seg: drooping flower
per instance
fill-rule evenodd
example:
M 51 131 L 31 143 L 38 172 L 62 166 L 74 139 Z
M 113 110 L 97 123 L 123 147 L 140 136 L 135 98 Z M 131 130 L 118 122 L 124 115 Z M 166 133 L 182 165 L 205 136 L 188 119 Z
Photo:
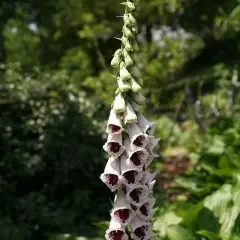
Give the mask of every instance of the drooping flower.
M 137 217 L 133 219 L 134 220 L 130 223 L 131 229 L 131 238 L 135 240 L 148 240 L 151 236 L 152 228 L 152 224 L 149 222 L 145 221 L 138 217 Z
M 129 202 L 126 199 L 126 195 L 122 192 L 124 191 L 119 190 L 115 198 L 114 202 L 114 206 L 111 212 L 111 217 L 124 226 L 128 225 L 133 218 L 135 217 L 136 213 L 131 207 Z
M 108 121 L 106 132 L 109 134 L 119 134 L 123 131 L 122 122 L 120 115 L 116 114 L 113 109 L 110 111 L 110 115 Z
M 141 114 L 138 114 L 137 117 L 138 117 L 138 121 L 137 123 L 141 130 L 148 135 L 153 136 L 157 125 L 157 123 L 149 121 Z
M 121 134 L 117 134 L 113 135 L 109 134 L 108 137 L 107 142 L 104 144 L 103 149 L 111 156 L 115 158 L 117 158 L 125 151 L 125 147 L 122 144 L 122 136 Z
M 104 173 L 101 174 L 100 179 L 107 185 L 109 189 L 113 192 L 117 190 L 121 184 L 120 179 L 120 165 L 119 159 L 110 158 L 107 163 L 105 168 Z
M 113 218 L 112 218 L 110 223 L 109 228 L 106 232 L 105 237 L 108 240 L 128 240 L 128 236 L 125 231 L 125 227 L 118 222 Z

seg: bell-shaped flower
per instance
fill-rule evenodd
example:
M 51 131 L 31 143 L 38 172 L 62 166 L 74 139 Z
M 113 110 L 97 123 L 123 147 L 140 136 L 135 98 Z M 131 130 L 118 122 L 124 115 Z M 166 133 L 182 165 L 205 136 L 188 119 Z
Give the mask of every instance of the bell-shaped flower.
M 113 105 L 114 112 L 117 114 L 117 113 L 121 113 L 125 112 L 125 101 L 121 93 L 118 93 L 115 97 L 115 99 Z
M 158 208 L 153 209 L 154 203 L 155 205 L 155 199 L 153 198 L 149 198 L 151 199 L 147 199 L 147 201 L 138 208 L 136 214 L 137 212 L 137 216 L 146 221 L 150 220 L 152 218 L 155 213 L 157 209 Z
M 120 78 L 117 79 L 118 85 L 118 86 L 121 92 L 126 92 L 130 90 L 131 88 L 130 84 L 126 81 L 124 81 Z
M 153 137 L 149 138 L 149 141 L 146 147 L 146 149 L 150 152 L 148 153 L 153 154 L 153 151 L 157 144 L 159 143 L 160 139 L 161 138 L 156 138 Z
M 132 107 L 130 103 L 128 102 L 127 101 L 126 108 L 126 109 L 124 113 L 124 122 L 125 124 L 130 123 L 136 123 L 137 121 L 137 116 Z
M 133 100 L 136 102 L 141 105 L 145 103 L 146 102 L 146 98 L 144 97 L 142 93 L 138 92 L 138 93 L 133 94 Z
M 156 129 L 157 123 L 155 122 L 148 121 L 143 115 L 139 114 L 138 115 L 138 123 L 137 123 L 141 130 L 148 135 L 153 136 Z
M 131 222 L 130 224 L 131 228 L 131 238 L 135 240 L 147 240 L 151 237 L 152 229 L 152 224 L 149 222 L 145 221 L 142 219 L 138 217 L 135 217 Z
M 137 92 L 141 91 L 141 87 L 136 81 L 134 78 L 131 78 L 130 82 L 131 88 L 133 92 Z
M 115 158 L 117 158 L 125 151 L 125 147 L 122 144 L 122 136 L 121 134 L 117 134 L 113 135 L 109 134 L 108 137 L 107 142 L 104 144 L 103 149 L 111 156 Z
M 100 179 L 107 185 L 109 189 L 113 192 L 117 190 L 121 184 L 120 178 L 120 166 L 119 159 L 116 159 L 110 158 L 107 163 L 105 168 L 104 173 L 101 174 Z
M 143 176 L 143 172 L 139 169 L 134 168 L 130 162 L 128 161 L 126 153 L 123 153 L 121 157 L 121 181 L 127 186 L 131 188 L 135 187 L 139 182 L 142 178 Z
M 120 134 L 123 130 L 121 117 L 117 114 L 115 113 L 113 109 L 110 111 L 110 115 L 108 121 L 106 132 L 109 134 Z
M 128 240 L 128 236 L 125 231 L 125 227 L 118 222 L 113 218 L 112 218 L 110 223 L 109 228 L 106 232 L 105 236 L 106 240 Z
M 142 170 L 143 167 L 147 160 L 149 156 L 149 154 L 147 150 L 143 148 L 134 149 L 134 151 L 131 147 L 130 141 L 129 140 L 125 140 L 124 143 L 126 150 L 127 158 L 128 156 L 127 162 L 129 165 L 138 170 Z
M 126 196 L 123 192 L 122 190 L 119 190 L 115 198 L 114 202 L 114 206 L 111 212 L 111 217 L 124 226 L 128 225 L 131 220 L 136 216 L 136 212 L 131 208 L 130 203 L 126 200 Z
M 145 202 L 148 197 L 150 192 L 148 186 L 139 184 L 140 185 L 137 185 L 133 188 L 127 188 L 127 190 L 126 199 L 132 204 L 139 207 L 140 206 Z
M 141 129 L 140 129 L 136 123 L 131 123 L 133 124 L 128 124 L 128 130 L 129 136 L 131 143 L 131 147 L 132 149 L 139 148 L 145 148 L 147 145 L 149 141 L 149 139 L 147 135 L 143 133 Z

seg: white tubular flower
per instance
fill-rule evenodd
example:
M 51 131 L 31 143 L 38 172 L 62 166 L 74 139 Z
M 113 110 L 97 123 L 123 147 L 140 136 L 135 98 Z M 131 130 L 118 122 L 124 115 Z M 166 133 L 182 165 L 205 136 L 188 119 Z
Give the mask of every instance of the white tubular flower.
M 115 98 L 113 105 L 114 112 L 117 114 L 118 113 L 123 113 L 125 110 L 125 101 L 121 93 L 120 93 L 116 95 Z
M 124 122 L 125 124 L 130 123 L 136 123 L 137 121 L 137 117 L 130 103 L 127 103 L 126 105 L 126 109 L 124 113 Z
M 118 81 L 118 86 L 121 92 L 126 92 L 130 90 L 131 88 L 130 84 L 126 81 L 125 82 L 120 78 L 118 78 L 117 83 Z
M 132 188 L 136 186 L 138 182 L 142 179 L 143 175 L 143 172 L 140 170 L 138 170 L 131 165 L 133 164 L 129 164 L 129 161 L 127 161 L 127 156 L 124 152 L 121 157 L 121 181 L 128 187 Z
M 113 135 L 109 134 L 108 137 L 107 142 L 104 144 L 103 149 L 111 156 L 115 158 L 117 158 L 125 151 L 125 147 L 122 144 L 122 136 L 121 134 Z
M 106 184 L 109 189 L 113 192 L 117 190 L 121 184 L 120 179 L 120 164 L 119 159 L 116 159 L 110 158 L 107 163 L 105 168 L 104 173 L 101 174 L 100 179 Z
M 106 133 L 111 134 L 120 134 L 123 130 L 121 117 L 117 114 L 115 113 L 113 109 L 110 111 L 110 115 L 109 117 L 107 126 Z
M 131 78 L 130 82 L 131 88 L 133 92 L 137 92 L 141 91 L 142 88 L 141 87 L 136 81 L 134 78 Z
M 160 139 L 161 138 L 155 138 L 151 137 L 150 139 L 149 137 L 149 141 L 146 147 L 150 154 L 153 154 L 153 151 L 157 144 L 159 143 Z
M 136 212 L 131 208 L 130 204 L 126 199 L 126 197 L 124 193 L 120 190 L 119 189 L 118 193 L 115 198 L 114 202 L 114 206 L 111 212 L 111 217 L 115 219 L 115 221 L 119 222 L 120 224 L 124 226 L 128 225 L 131 220 L 136 216 Z
M 141 129 L 140 129 L 136 123 L 131 123 L 133 124 L 128 124 L 128 130 L 129 136 L 131 143 L 131 147 L 132 149 L 139 148 L 145 148 L 147 145 L 149 141 L 149 139 L 147 135 L 143 133 Z
M 143 148 L 139 148 L 134 150 L 132 150 L 129 140 L 125 140 L 124 142 L 125 148 L 126 146 L 126 151 L 128 159 L 127 160 L 127 164 L 128 164 L 134 167 L 135 169 L 142 170 L 144 165 L 146 162 L 149 156 L 149 154 L 147 150 Z
M 144 97 L 142 93 L 138 92 L 139 93 L 133 94 L 133 100 L 139 104 L 141 105 L 145 103 L 146 102 L 146 98 Z
M 126 199 L 132 204 L 139 207 L 145 202 L 148 197 L 150 192 L 148 186 L 138 184 L 140 185 L 137 185 L 133 188 L 132 189 L 130 188 L 127 189 Z
M 128 240 L 128 236 L 125 232 L 125 227 L 123 226 L 119 223 L 113 218 L 112 217 L 109 228 L 106 232 L 105 237 L 108 240 Z
M 135 217 L 130 224 L 131 228 L 131 238 L 135 240 L 147 240 L 151 237 L 152 229 L 152 224 L 149 222 L 147 222 L 138 217 Z
M 151 198 L 147 200 L 143 205 L 138 208 L 136 214 L 137 212 L 137 216 L 146 221 L 150 220 L 153 216 L 155 213 L 157 209 L 158 208 L 153 209 L 153 207 L 155 203 L 156 200 L 153 198 Z
M 146 119 L 143 115 L 139 114 L 138 115 L 138 125 L 142 131 L 148 135 L 153 136 L 156 129 L 157 123 L 155 122 L 151 122 Z

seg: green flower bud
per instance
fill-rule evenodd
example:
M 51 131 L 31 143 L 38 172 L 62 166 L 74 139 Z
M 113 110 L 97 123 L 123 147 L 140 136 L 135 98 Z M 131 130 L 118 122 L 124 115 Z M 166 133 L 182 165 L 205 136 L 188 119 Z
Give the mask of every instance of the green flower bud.
M 133 65 L 133 61 L 129 54 L 128 53 L 126 49 L 123 50 L 124 61 L 127 67 L 131 67 Z
M 137 22 L 133 15 L 130 13 L 129 15 L 128 13 L 128 18 L 130 23 L 136 25 L 137 23 Z
M 121 92 L 126 92 L 130 90 L 131 88 L 130 84 L 129 83 L 125 81 L 124 83 L 122 80 L 123 79 L 118 78 L 118 86 Z
M 114 112 L 117 114 L 117 113 L 121 113 L 125 111 L 125 101 L 121 93 L 120 93 L 116 95 L 113 105 Z
M 130 85 L 131 83 L 131 88 L 133 92 L 139 92 L 141 90 L 141 86 L 138 84 L 134 78 L 131 78 Z
M 123 35 L 122 39 L 121 39 L 123 44 L 127 51 L 133 51 L 133 48 L 128 39 L 124 36 Z
M 126 81 L 130 79 L 131 79 L 131 75 L 125 66 L 124 66 L 120 68 L 120 74 L 119 72 L 120 78 L 122 81 Z
M 133 37 L 133 33 L 132 32 L 128 27 L 124 26 L 123 29 L 124 37 L 125 35 L 128 39 L 129 38 Z
M 119 56 L 121 56 L 122 52 L 121 53 L 121 49 L 119 49 L 115 51 L 114 56 L 114 57 Z
M 124 2 L 120 4 L 126 5 L 129 10 L 130 12 L 131 10 L 131 12 L 135 10 L 135 4 L 131 2 Z
M 142 93 L 138 92 L 139 93 L 133 94 L 133 100 L 139 104 L 141 105 L 145 103 L 146 102 L 146 98 L 144 97 Z
M 115 57 L 114 56 L 111 62 L 111 66 L 116 67 L 118 67 L 121 61 L 121 58 L 118 56 Z
M 133 40 L 132 46 L 134 51 L 138 52 L 139 51 L 139 47 L 137 41 L 135 40 Z
M 132 33 L 137 34 L 138 32 L 138 27 L 136 25 L 132 25 L 131 29 Z
M 129 17 L 129 14 L 124 14 L 123 18 L 125 26 L 126 25 L 130 25 L 131 23 L 131 21 Z

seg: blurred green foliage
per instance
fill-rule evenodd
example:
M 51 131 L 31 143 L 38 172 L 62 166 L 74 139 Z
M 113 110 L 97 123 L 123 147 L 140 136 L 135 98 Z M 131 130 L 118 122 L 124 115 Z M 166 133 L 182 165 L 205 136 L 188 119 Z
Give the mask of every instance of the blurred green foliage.
M 105 138 L 105 125 L 116 86 L 113 70 L 109 68 L 111 57 L 120 44 L 114 37 L 120 37 L 122 21 L 118 16 L 122 15 L 123 9 L 118 1 L 78 0 L 51 0 L 47 1 L 27 0 L 1 0 L 0 5 L 0 125 L 1 132 L 0 143 L 0 240 L 27 240 L 73 240 L 91 238 L 102 238 L 107 224 L 111 202 L 108 191 L 98 178 L 107 160 L 101 148 Z M 141 50 L 135 58 L 141 74 L 147 101 L 146 113 L 158 122 L 158 135 L 162 137 L 162 142 L 159 148 L 160 160 L 154 163 L 152 168 L 159 173 L 156 194 L 159 209 L 154 220 L 155 231 L 160 240 L 240 240 L 239 201 L 240 148 L 239 99 L 240 8 L 239 0 L 141 0 L 141 13 L 139 17 L 140 32 L 138 38 Z M 163 183 L 163 178 L 169 178 L 171 182 L 168 188 Z M 184 166 L 177 165 L 178 158 L 184 159 Z

